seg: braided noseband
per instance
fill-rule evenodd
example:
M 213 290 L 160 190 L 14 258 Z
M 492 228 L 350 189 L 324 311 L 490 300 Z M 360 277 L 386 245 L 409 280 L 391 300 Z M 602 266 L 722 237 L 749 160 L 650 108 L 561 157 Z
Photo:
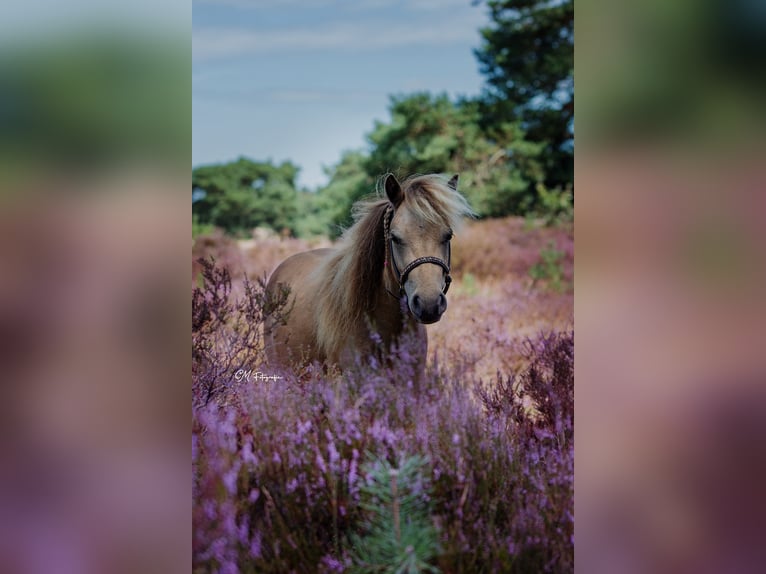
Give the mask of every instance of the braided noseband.
M 448 258 L 446 262 L 436 257 L 430 256 L 421 257 L 412 261 L 400 272 L 394 256 L 393 247 L 393 240 L 390 233 L 390 226 L 394 213 L 394 205 L 389 203 L 384 214 L 384 228 L 385 246 L 386 252 L 384 265 L 391 261 L 395 276 L 399 286 L 399 298 L 389 291 L 388 292 L 397 299 L 405 296 L 405 291 L 404 286 L 410 273 L 419 266 L 428 263 L 441 266 L 445 273 L 445 286 L 442 292 L 446 294 L 452 281 L 450 274 L 451 246 L 448 242 Z

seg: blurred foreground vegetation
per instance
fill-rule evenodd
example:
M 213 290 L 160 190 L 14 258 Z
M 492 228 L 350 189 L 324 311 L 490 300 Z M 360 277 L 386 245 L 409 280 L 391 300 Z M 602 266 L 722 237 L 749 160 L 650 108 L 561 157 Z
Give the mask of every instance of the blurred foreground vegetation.
M 168 33 L 163 37 L 135 31 L 84 29 L 81 34 L 63 33 L 19 45 L 5 45 L 6 50 L 0 54 L 0 178 L 4 183 L 53 174 L 52 179 L 61 180 L 63 174 L 98 171 L 135 172 L 142 168 L 177 168 L 188 160 L 190 137 L 188 90 L 191 63 L 182 37 Z
M 335 237 L 350 224 L 350 208 L 355 201 L 373 192 L 379 176 L 391 171 L 401 178 L 414 173 L 460 173 L 460 188 L 480 217 L 500 217 L 508 215 L 543 216 L 547 221 L 571 217 L 573 201 L 573 1 L 551 3 L 506 0 L 486 2 L 492 24 L 481 31 L 482 45 L 475 53 L 487 82 L 481 95 L 454 101 L 445 95 L 422 93 L 391 96 L 388 122 L 377 122 L 367 135 L 368 149 L 348 151 L 328 172 L 329 184 L 317 190 L 298 189 L 295 183 L 299 168 L 290 162 L 256 161 L 242 157 L 227 164 L 199 166 L 192 173 L 192 196 L 195 234 L 213 225 L 234 236 L 245 236 L 255 227 L 267 228 L 281 234 L 305 237 L 320 235 Z

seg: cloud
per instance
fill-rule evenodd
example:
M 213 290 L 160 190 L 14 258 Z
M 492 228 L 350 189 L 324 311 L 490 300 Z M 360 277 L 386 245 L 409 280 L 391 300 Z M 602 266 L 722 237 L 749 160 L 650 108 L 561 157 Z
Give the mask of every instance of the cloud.
M 293 89 L 291 90 L 275 90 L 271 92 L 271 97 L 276 101 L 291 103 L 299 103 L 314 102 L 326 99 L 330 96 L 325 92 L 317 90 L 303 90 Z
M 192 32 L 192 52 L 195 63 L 235 56 L 323 50 L 359 51 L 388 49 L 402 47 L 441 46 L 478 40 L 478 28 L 484 23 L 483 16 L 479 12 L 472 21 L 466 21 L 466 16 L 442 18 L 438 21 L 427 24 L 411 20 L 404 22 L 382 24 L 374 22 L 338 23 L 315 28 L 261 29 L 230 27 L 197 27 Z
M 378 10 L 421 11 L 441 11 L 459 8 L 469 8 L 469 0 L 357 0 L 353 1 L 343 0 L 193 0 L 193 4 L 232 7 L 243 9 L 268 9 L 276 7 L 282 8 L 287 6 L 293 9 L 312 9 L 332 7 L 334 10 L 350 12 L 366 12 Z
M 191 4 L 222 6 L 244 8 L 269 8 L 283 6 L 313 8 L 323 7 L 334 4 L 339 4 L 338 0 L 193 0 Z

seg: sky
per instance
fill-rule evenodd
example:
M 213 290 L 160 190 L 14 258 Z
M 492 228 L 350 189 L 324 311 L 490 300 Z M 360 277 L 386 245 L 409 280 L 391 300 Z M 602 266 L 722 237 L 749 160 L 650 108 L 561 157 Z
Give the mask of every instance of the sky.
M 314 189 L 328 182 L 327 169 L 338 163 L 344 150 L 367 148 L 365 135 L 373 130 L 375 121 L 389 121 L 389 96 L 424 91 L 448 94 L 453 97 L 478 95 L 484 82 L 473 50 L 480 45 L 479 29 L 489 23 L 485 5 L 474 6 L 467 0 L 193 0 L 192 54 L 193 166 L 231 161 L 243 156 L 259 161 L 291 161 L 300 167 L 298 186 Z

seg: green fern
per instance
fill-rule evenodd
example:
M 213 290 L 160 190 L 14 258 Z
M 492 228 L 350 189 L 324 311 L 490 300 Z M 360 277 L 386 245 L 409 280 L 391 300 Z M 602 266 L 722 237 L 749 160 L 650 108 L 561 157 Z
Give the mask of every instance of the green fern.
M 362 573 L 390 573 L 395 574 L 438 573 L 438 569 L 431 564 L 441 551 L 438 533 L 431 520 L 427 495 L 428 489 L 426 468 L 426 460 L 420 456 L 412 456 L 402 460 L 397 469 L 383 459 L 367 466 L 366 471 L 372 478 L 361 490 L 361 505 L 367 515 L 362 525 L 362 533 L 351 537 L 355 567 L 352 571 Z

